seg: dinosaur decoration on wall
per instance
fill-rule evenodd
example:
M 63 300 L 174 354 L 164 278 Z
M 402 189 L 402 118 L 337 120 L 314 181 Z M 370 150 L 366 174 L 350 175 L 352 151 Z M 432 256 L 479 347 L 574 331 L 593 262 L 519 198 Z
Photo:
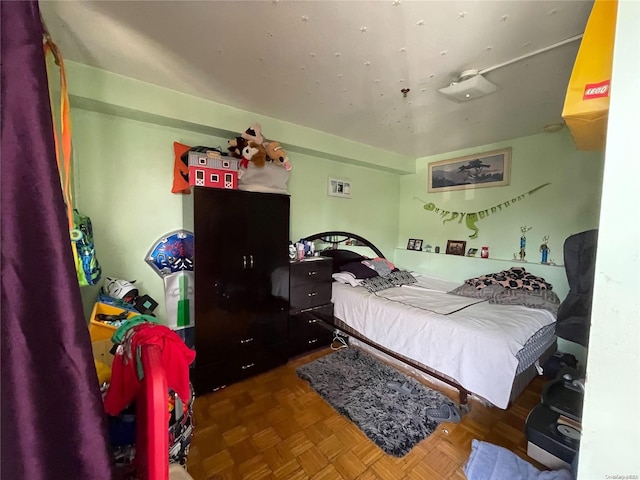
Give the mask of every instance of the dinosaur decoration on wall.
M 469 238 L 474 239 L 478 237 L 479 228 L 475 225 L 477 221 L 485 218 L 490 215 L 495 214 L 507 208 L 546 186 L 551 183 L 545 183 L 523 194 L 484 210 L 473 212 L 454 212 L 439 208 L 432 202 L 427 203 L 416 197 L 413 198 L 424 204 L 423 208 L 428 211 L 438 214 L 443 218 L 443 224 L 457 219 L 460 225 L 465 218 L 466 227 L 473 231 Z

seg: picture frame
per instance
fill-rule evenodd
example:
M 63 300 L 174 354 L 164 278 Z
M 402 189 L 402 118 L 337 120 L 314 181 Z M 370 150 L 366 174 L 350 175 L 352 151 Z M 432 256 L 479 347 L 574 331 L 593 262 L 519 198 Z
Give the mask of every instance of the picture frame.
M 442 192 L 491 187 L 505 186 L 510 184 L 511 162 L 511 147 L 434 162 L 428 164 L 428 192 Z
M 469 248 L 467 252 L 467 256 L 475 256 L 478 250 L 477 248 Z
M 423 239 L 416 239 L 414 245 L 414 250 L 421 251 L 422 249 Z
M 327 194 L 330 196 L 346 198 L 351 198 L 351 181 L 343 179 L 329 178 L 328 181 L 328 190 Z
M 446 254 L 454 255 L 463 256 L 465 255 L 466 247 L 466 241 L 456 240 L 447 240 Z
M 415 246 L 416 239 L 411 239 L 411 237 L 408 241 L 406 249 L 409 250 L 414 250 Z

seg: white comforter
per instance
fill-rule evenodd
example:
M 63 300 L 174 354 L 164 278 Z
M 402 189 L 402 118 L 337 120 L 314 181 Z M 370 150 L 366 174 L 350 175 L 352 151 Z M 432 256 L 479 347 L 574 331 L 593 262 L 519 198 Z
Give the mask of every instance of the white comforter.
M 518 363 L 516 354 L 533 334 L 544 326 L 556 322 L 553 314 L 546 310 L 507 305 L 492 305 L 485 301 L 446 294 L 459 285 L 447 281 L 415 274 L 418 284 L 392 288 L 371 294 L 364 288 L 333 282 L 334 315 L 368 338 L 387 348 L 428 366 L 454 379 L 467 390 L 484 398 L 500 408 L 506 408 Z

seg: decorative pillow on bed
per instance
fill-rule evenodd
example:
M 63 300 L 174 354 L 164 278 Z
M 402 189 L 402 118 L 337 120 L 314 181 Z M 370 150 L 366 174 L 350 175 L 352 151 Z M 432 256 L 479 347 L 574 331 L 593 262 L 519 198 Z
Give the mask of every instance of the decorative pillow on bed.
M 534 291 L 511 289 L 503 289 L 502 293 L 491 298 L 488 302 L 492 304 L 509 305 L 520 305 L 532 308 L 549 310 L 556 316 L 559 307 L 560 301 L 555 292 L 548 290 L 538 290 Z
M 527 272 L 523 267 L 513 267 L 507 270 L 496 273 L 487 274 L 466 280 L 465 283 L 473 286 L 479 289 L 485 288 L 487 285 L 494 284 L 502 285 L 503 287 L 512 289 L 535 290 L 552 290 L 552 285 L 544 280 L 544 278 L 536 276 Z
M 365 280 L 355 278 L 355 276 L 348 272 L 339 272 L 332 274 L 332 278 L 336 281 L 342 283 L 348 284 L 354 287 L 359 286 Z
M 355 252 L 349 250 L 333 249 L 328 249 L 320 252 L 320 256 L 329 257 L 333 259 L 333 273 L 340 272 L 342 266 L 352 262 L 359 262 L 367 258 Z
M 414 283 L 417 281 L 408 271 L 396 271 L 384 277 L 379 276 L 363 280 L 360 285 L 367 289 L 370 292 L 375 292 L 403 285 Z
M 363 260 L 362 263 L 368 267 L 374 270 L 381 276 L 386 276 L 396 269 L 395 265 L 386 259 L 379 257 L 373 259 Z
M 467 297 L 474 298 L 491 298 L 504 292 L 506 289 L 500 285 L 495 284 L 491 285 L 488 285 L 483 288 L 478 288 L 474 286 L 464 283 L 452 291 L 448 292 L 450 294 Z
M 410 284 L 418 282 L 417 280 L 410 272 L 402 270 L 396 270 L 386 277 L 387 279 L 391 280 L 394 285 L 398 286 Z
M 341 272 L 347 272 L 352 274 L 355 278 L 360 279 L 366 279 L 378 276 L 378 273 L 374 270 L 363 264 L 359 261 L 353 262 L 343 265 L 340 269 Z

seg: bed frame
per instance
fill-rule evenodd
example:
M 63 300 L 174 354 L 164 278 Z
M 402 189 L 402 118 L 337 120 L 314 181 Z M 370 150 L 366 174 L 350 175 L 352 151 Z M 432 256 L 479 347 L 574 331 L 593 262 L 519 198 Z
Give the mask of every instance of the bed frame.
M 353 338 L 397 360 L 450 386 L 458 391 L 460 405 L 467 405 L 469 395 L 473 394 L 451 378 L 427 366 L 417 362 L 394 351 L 388 349 L 369 339 L 346 324 L 338 318 L 333 317 L 333 322 L 322 321 L 329 329 L 337 329 L 345 335 Z M 362 243 L 382 258 L 386 258 L 378 248 L 365 238 L 349 232 L 339 231 L 327 231 L 306 237 L 307 242 L 319 240 L 332 246 L 327 249 L 334 250 L 339 249 L 340 245 L 345 244 L 348 239 L 355 239 Z M 509 406 L 537 375 L 536 365 L 532 364 L 514 378 L 511 392 Z M 555 340 L 539 358 L 539 363 L 543 364 L 558 349 Z

